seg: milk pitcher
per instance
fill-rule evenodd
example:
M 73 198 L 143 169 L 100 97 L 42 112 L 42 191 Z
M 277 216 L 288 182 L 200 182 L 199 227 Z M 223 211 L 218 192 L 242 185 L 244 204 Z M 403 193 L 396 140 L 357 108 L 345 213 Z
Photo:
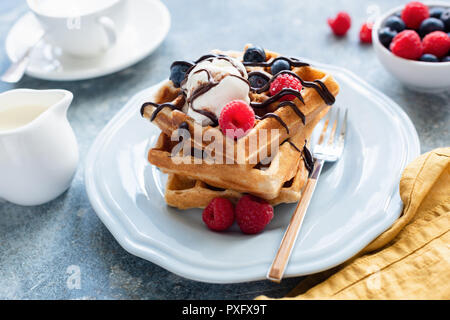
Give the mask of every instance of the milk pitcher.
M 40 205 L 56 198 L 69 188 L 77 167 L 79 156 L 77 142 L 73 131 L 67 119 L 67 111 L 73 99 L 72 93 L 65 90 L 43 90 L 18 89 L 9 91 L 0 94 L 0 198 L 15 204 L 26 206 Z

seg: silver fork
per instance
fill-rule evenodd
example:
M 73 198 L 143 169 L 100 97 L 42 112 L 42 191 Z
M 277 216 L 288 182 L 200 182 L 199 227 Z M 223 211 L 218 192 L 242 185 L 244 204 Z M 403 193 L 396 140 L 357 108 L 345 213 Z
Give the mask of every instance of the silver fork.
M 272 281 L 280 282 L 283 277 L 285 269 L 287 265 L 294 246 L 311 199 L 323 167 L 325 162 L 334 162 L 338 160 L 342 154 L 344 147 L 345 135 L 347 128 L 348 109 L 345 109 L 343 117 L 340 116 L 340 108 L 334 107 L 328 113 L 323 123 L 318 140 L 313 149 L 314 161 L 314 168 L 310 176 L 302 193 L 302 196 L 292 217 L 284 235 L 277 253 L 267 274 L 266 278 Z M 336 133 L 339 127 L 339 134 Z

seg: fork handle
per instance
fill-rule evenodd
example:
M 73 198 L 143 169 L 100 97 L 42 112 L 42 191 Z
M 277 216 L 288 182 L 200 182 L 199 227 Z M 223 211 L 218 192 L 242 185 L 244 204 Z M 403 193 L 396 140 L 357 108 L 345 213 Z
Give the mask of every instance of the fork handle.
M 272 281 L 280 282 L 282 278 L 294 246 L 311 199 L 323 166 L 324 161 L 316 159 L 314 165 L 313 171 L 309 179 L 308 179 L 300 200 L 291 218 L 290 222 L 284 235 L 277 253 L 267 274 L 266 278 Z

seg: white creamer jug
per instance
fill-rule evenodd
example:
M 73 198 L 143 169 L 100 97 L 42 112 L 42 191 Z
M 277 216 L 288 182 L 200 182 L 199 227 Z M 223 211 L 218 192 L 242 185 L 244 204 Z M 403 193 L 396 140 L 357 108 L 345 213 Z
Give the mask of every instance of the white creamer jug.
M 63 193 L 70 185 L 76 171 L 79 157 L 77 142 L 73 131 L 67 119 L 67 111 L 73 99 L 72 93 L 65 90 L 42 90 L 18 89 L 5 92 L 0 94 L 0 198 L 19 205 L 30 206 L 39 205 L 54 199 Z

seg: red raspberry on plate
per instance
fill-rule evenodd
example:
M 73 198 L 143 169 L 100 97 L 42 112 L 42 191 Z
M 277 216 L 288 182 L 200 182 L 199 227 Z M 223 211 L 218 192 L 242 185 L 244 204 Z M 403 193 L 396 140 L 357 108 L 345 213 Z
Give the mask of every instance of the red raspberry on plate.
M 429 10 L 427 6 L 420 2 L 412 1 L 407 4 L 402 11 L 401 18 L 404 22 L 407 27 L 413 29 L 419 29 L 421 22 L 429 17 Z
M 272 219 L 274 215 L 273 208 L 269 203 L 264 200 L 254 196 L 250 195 L 244 195 L 238 202 L 236 206 L 236 220 L 242 232 L 248 234 L 255 234 L 261 232 Z
M 239 100 L 235 100 L 230 102 L 222 109 L 219 120 L 219 124 L 222 132 L 229 137 L 237 139 L 247 134 L 250 129 L 253 128 L 255 121 L 255 115 L 253 110 L 245 101 Z
M 367 22 L 362 25 L 359 33 L 360 41 L 364 43 L 372 43 L 372 32 L 373 24 L 369 22 Z
M 445 32 L 439 31 L 434 31 L 425 36 L 422 41 L 423 53 L 427 53 L 432 54 L 439 58 L 443 57 L 447 54 L 450 49 L 450 38 Z
M 234 207 L 230 200 L 223 198 L 214 198 L 208 205 L 204 210 L 202 214 L 202 218 L 204 222 L 211 230 L 218 231 L 222 231 L 228 229 L 233 223 L 235 219 Z
M 422 54 L 422 47 L 421 40 L 418 34 L 413 30 L 404 30 L 396 35 L 393 39 L 390 45 L 390 49 L 392 53 L 400 57 L 407 59 L 411 59 L 416 60 L 420 58 Z
M 342 36 L 345 35 L 350 28 L 351 26 L 351 18 L 348 13 L 342 11 L 340 12 L 339 12 L 335 18 L 328 18 L 327 21 L 332 30 L 334 34 L 338 36 Z
M 277 76 L 271 84 L 270 87 L 269 91 L 271 96 L 272 96 L 278 93 L 283 89 L 288 88 L 296 90 L 300 92 L 302 88 L 302 85 L 300 81 L 295 77 L 289 74 L 282 74 L 278 76 Z M 291 94 L 292 95 L 286 95 L 280 98 L 279 101 L 291 101 L 295 99 L 296 98 L 295 96 Z

